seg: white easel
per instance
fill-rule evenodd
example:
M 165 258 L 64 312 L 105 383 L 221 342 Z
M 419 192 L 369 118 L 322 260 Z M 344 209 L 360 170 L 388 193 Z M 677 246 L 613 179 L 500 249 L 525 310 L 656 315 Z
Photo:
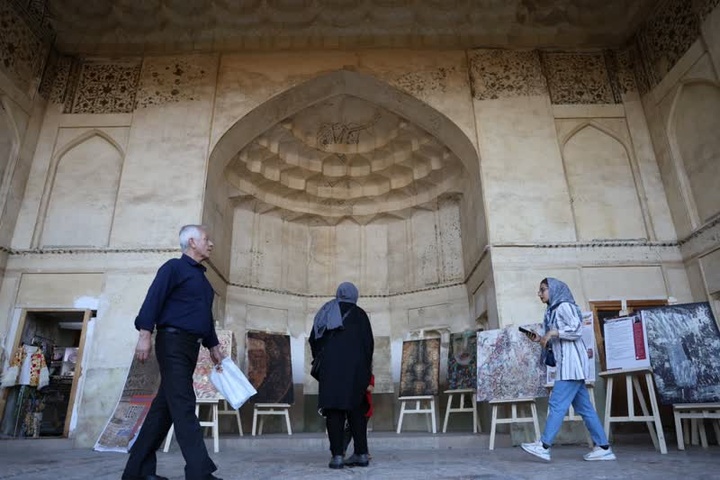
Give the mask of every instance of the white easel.
M 219 453 L 219 435 L 218 412 L 218 407 L 219 399 L 196 399 L 195 415 L 199 418 L 200 408 L 202 406 L 207 405 L 211 407 L 211 419 L 208 421 L 199 421 L 201 427 L 210 427 L 211 429 L 213 439 L 214 453 Z M 163 452 L 168 453 L 174 432 L 174 425 L 172 425 L 169 430 L 164 445 Z
M 667 454 L 667 448 L 658 408 L 651 369 L 646 367 L 625 369 L 601 372 L 600 376 L 605 377 L 607 382 L 606 403 L 604 422 L 604 429 L 609 440 L 611 435 L 611 423 L 628 422 L 646 422 L 654 447 L 660 450 L 661 454 Z M 625 379 L 628 412 L 628 416 L 611 416 L 613 387 L 615 378 Z M 638 377 L 644 377 L 647 385 L 652 411 L 649 413 Z M 637 395 L 643 414 L 642 416 L 635 415 L 635 411 L 633 390 Z
M 292 435 L 292 431 L 289 413 L 290 404 L 284 403 L 256 403 L 254 406 L 253 415 L 252 436 L 262 435 L 265 416 L 281 416 L 285 418 L 288 435 Z M 259 426 L 259 430 L 258 427 L 258 417 L 260 417 Z
M 688 437 L 692 436 L 692 439 L 696 441 L 698 431 L 702 448 L 708 448 L 708 442 L 704 424 L 703 423 L 704 419 L 711 419 L 716 438 L 720 443 L 720 403 L 703 403 L 701 404 L 674 404 L 673 407 L 678 449 L 685 450 L 685 438 L 683 434 L 682 420 L 690 420 L 691 424 L 690 428 L 692 432 Z
M 401 409 L 396 433 L 401 433 L 404 417 L 407 414 L 425 414 L 428 421 L 428 431 L 434 434 L 437 433 L 436 426 L 436 420 L 435 397 L 432 395 L 424 395 L 422 396 L 411 396 L 399 397 L 398 399 L 401 403 Z M 412 403 L 413 401 L 415 405 L 408 406 L 408 403 Z M 428 406 L 423 406 L 424 403 Z
M 492 406 L 492 418 L 490 439 L 489 446 L 489 450 L 494 450 L 495 437 L 496 433 L 496 428 L 498 424 L 529 423 L 533 424 L 535 435 L 535 440 L 540 439 L 540 432 L 536 404 L 534 398 L 529 397 L 506 400 L 491 400 L 488 404 Z M 518 416 L 518 406 L 530 405 L 531 416 Z M 499 408 L 510 406 L 511 412 L 511 417 L 498 417 Z
M 473 433 L 478 433 L 481 429 L 477 411 L 477 404 L 475 400 L 476 389 L 457 389 L 455 390 L 447 390 L 443 392 L 448 395 L 448 400 L 446 408 L 443 426 L 442 433 L 446 433 L 449 417 L 451 413 L 472 413 L 473 419 Z M 452 404 L 454 395 L 459 395 L 459 407 L 452 407 Z M 465 407 L 466 396 L 469 396 L 469 405 Z

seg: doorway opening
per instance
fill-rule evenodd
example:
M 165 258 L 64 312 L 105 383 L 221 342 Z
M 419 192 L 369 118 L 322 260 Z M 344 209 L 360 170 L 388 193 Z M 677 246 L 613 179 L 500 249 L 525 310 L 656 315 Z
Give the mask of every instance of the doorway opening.
M 81 374 L 82 357 L 89 319 L 95 316 L 95 310 L 62 310 L 28 309 L 22 312 L 10 360 L 17 368 L 17 375 L 3 391 L 4 406 L 0 426 L 0 435 L 5 438 L 15 438 L 68 437 L 77 388 Z

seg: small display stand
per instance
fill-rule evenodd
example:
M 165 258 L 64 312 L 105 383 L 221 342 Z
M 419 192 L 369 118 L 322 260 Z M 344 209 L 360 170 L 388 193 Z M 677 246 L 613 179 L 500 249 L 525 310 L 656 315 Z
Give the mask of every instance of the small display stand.
M 446 390 L 444 393 L 448 395 L 448 400 L 446 408 L 443 426 L 442 433 L 446 433 L 448 420 L 451 413 L 472 413 L 473 417 L 473 433 L 478 433 L 481 429 L 480 423 L 478 418 L 477 409 L 477 405 L 475 399 L 476 389 L 458 389 L 456 390 Z M 454 395 L 459 395 L 459 405 L 457 408 L 452 406 Z M 469 401 L 469 406 L 465 405 L 467 396 Z
M 197 399 L 196 402 L 195 413 L 199 419 L 200 407 L 203 406 L 211 406 L 211 419 L 207 421 L 200 420 L 200 427 L 210 427 L 212 432 L 214 452 L 219 452 L 219 435 L 218 412 L 218 407 L 219 399 Z M 171 426 L 165 441 L 163 452 L 168 453 L 174 432 L 174 425 Z
M 243 432 L 240 415 L 240 409 L 234 410 L 228 402 L 223 397 L 220 401 L 220 407 L 218 411 L 218 416 L 235 416 L 238 428 L 239 436 L 243 437 Z
M 496 428 L 498 424 L 529 423 L 533 424 L 535 435 L 535 440 L 540 439 L 540 432 L 536 404 L 534 398 L 522 398 L 506 400 L 492 400 L 488 402 L 492 407 L 492 416 L 491 431 L 489 445 L 489 450 L 494 450 L 495 437 L 496 433 Z M 527 417 L 523 416 L 518 416 L 518 406 L 529 405 L 531 412 L 531 416 Z M 501 407 L 510 406 L 511 413 L 511 417 L 499 417 L 498 412 Z
M 604 428 L 609 440 L 611 435 L 611 423 L 628 422 L 646 422 L 654 447 L 660 450 L 661 454 L 667 454 L 667 449 L 658 408 L 651 369 L 646 367 L 641 368 L 623 369 L 601 372 L 599 375 L 607 379 L 606 406 L 604 424 Z M 625 379 L 627 398 L 627 416 L 612 416 L 612 398 L 614 382 L 616 378 L 620 380 Z M 639 381 L 639 377 L 644 377 L 647 385 L 652 411 L 649 413 Z M 634 398 L 633 391 L 637 394 L 643 415 L 639 416 L 635 414 Z
M 702 403 L 698 404 L 674 404 L 673 407 L 677 441 L 679 450 L 685 450 L 685 444 L 682 423 L 683 419 L 692 421 L 693 438 L 696 427 L 699 431 L 701 444 L 703 448 L 708 448 L 708 443 L 704 423 L 704 419 L 711 419 L 715 434 L 716 439 L 720 442 L 720 403 Z
M 290 404 L 286 403 L 256 403 L 254 406 L 252 432 L 252 436 L 262 435 L 264 421 L 264 417 L 269 415 L 284 416 L 286 423 L 288 435 L 292 435 L 292 431 L 289 413 Z M 259 424 L 259 430 L 258 427 L 258 417 L 260 417 Z
M 436 426 L 436 420 L 435 397 L 432 395 L 423 395 L 421 396 L 409 396 L 399 397 L 398 399 L 401 403 L 401 409 L 396 433 L 401 433 L 404 417 L 407 414 L 424 414 L 428 415 L 428 431 L 434 434 L 437 433 Z M 410 402 L 414 402 L 414 405 L 407 406 Z M 423 403 L 427 403 L 427 407 L 423 407 Z

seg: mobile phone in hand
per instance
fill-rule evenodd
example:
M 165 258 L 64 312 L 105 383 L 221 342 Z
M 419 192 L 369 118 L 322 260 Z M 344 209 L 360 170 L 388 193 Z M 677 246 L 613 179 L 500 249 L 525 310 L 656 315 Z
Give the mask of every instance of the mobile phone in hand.
M 535 339 L 538 335 L 537 333 L 532 330 L 519 326 L 518 328 L 520 332 L 524 333 L 526 335 L 531 339 Z

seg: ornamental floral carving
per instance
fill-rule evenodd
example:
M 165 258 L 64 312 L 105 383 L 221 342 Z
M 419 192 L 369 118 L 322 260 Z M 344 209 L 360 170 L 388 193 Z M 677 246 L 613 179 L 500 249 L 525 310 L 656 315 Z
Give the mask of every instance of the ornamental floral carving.
M 198 93 L 197 88 L 209 74 L 211 67 L 207 63 L 207 58 L 197 57 L 169 57 L 167 58 L 153 58 L 146 60 L 141 77 L 139 91 L 137 97 L 137 108 L 145 108 L 153 105 L 198 100 Z
M 547 91 L 537 51 L 478 50 L 470 52 L 470 65 L 471 85 L 473 97 L 478 100 L 483 100 L 523 96 L 542 95 Z
M 140 70 L 140 64 L 84 63 L 80 68 L 80 73 L 71 113 L 132 113 Z
M 542 57 L 544 67 L 547 77 L 548 86 L 552 103 L 557 104 L 603 104 L 616 103 L 606 65 L 604 56 L 602 52 L 594 52 L 592 53 L 544 53 Z

